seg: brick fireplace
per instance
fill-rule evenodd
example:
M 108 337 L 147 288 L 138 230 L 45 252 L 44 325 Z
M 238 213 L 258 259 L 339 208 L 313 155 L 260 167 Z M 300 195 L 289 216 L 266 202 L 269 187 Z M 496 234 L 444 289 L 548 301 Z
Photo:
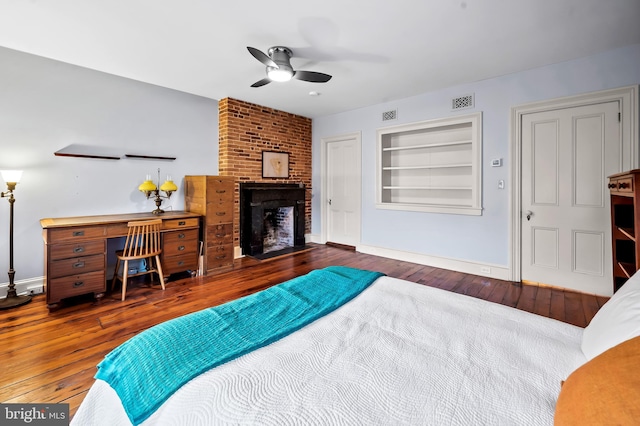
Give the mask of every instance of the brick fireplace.
M 252 182 L 258 183 L 303 185 L 304 203 L 298 226 L 302 225 L 301 239 L 307 233 L 311 233 L 311 218 L 312 120 L 309 118 L 226 97 L 219 102 L 219 174 L 223 176 L 232 176 L 236 178 L 234 221 L 234 247 L 240 247 L 240 184 Z M 289 178 L 262 178 L 262 151 L 284 152 L 289 154 Z
M 282 252 L 288 252 L 305 246 L 304 228 L 305 208 L 305 187 L 301 184 L 240 183 L 240 240 L 243 254 L 258 257 L 269 253 L 273 255 Z

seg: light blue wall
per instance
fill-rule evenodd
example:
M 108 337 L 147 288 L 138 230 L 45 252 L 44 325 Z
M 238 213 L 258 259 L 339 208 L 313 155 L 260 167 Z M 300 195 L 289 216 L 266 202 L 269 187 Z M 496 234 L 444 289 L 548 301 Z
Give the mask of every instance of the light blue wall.
M 156 206 L 136 188 L 148 172 L 155 176 L 158 167 L 163 176 L 170 173 L 180 189 L 164 206 L 175 209 L 184 208 L 183 176 L 187 174 L 218 174 L 218 105 L 216 101 L 67 64 L 7 49 L 0 47 L 0 169 L 23 169 L 24 175 L 15 192 L 14 266 L 17 281 L 43 276 L 43 246 L 40 218 L 150 211 Z M 76 144 L 115 148 L 123 153 L 144 154 L 160 153 L 177 157 L 176 161 L 124 160 L 109 160 L 57 157 L 53 153 L 70 144 Z M 9 205 L 4 199 L 0 200 L 0 285 L 7 282 L 9 252 L 8 241 Z M 1 179 L 2 190 L 6 189 Z
M 632 85 L 640 83 L 640 44 L 585 58 L 441 90 L 313 120 L 313 173 L 312 234 L 320 234 L 321 139 L 342 134 L 361 131 L 362 137 L 362 244 L 384 248 L 503 266 L 507 266 L 509 255 L 508 231 L 509 187 L 509 147 L 510 111 L 512 107 L 531 102 Z M 470 216 L 375 209 L 376 130 L 381 127 L 469 113 L 483 111 L 483 216 Z M 475 94 L 475 108 L 453 113 L 450 108 L 452 98 L 471 93 Z M 397 109 L 399 118 L 391 122 L 381 122 L 382 111 Z M 503 158 L 503 167 L 491 168 L 490 161 L 495 158 Z M 505 180 L 506 188 L 501 190 L 496 187 L 499 179 Z

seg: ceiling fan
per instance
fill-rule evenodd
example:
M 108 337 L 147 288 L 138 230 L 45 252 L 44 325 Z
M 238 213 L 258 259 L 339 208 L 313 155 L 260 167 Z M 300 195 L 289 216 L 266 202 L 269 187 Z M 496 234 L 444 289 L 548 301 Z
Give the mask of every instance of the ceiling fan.
M 304 81 L 318 83 L 323 83 L 330 80 L 332 76 L 324 73 L 309 71 L 294 71 L 290 63 L 292 52 L 289 48 L 281 46 L 275 46 L 268 49 L 268 55 L 257 49 L 252 47 L 247 47 L 250 53 L 258 60 L 266 66 L 267 77 L 260 80 L 251 85 L 251 87 L 261 87 L 273 81 L 281 82 L 288 81 L 293 78 Z

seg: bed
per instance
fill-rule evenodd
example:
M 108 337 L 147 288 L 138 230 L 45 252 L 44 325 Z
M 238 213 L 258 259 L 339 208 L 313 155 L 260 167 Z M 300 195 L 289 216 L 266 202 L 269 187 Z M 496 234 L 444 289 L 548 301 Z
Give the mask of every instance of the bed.
M 622 344 L 634 343 L 632 348 L 625 347 L 630 366 L 640 364 L 640 325 L 640 277 L 633 277 L 598 313 L 587 330 L 509 307 L 365 271 L 342 267 L 332 267 L 310 273 L 317 278 L 310 283 L 301 277 L 262 292 L 206 311 L 225 326 L 193 332 L 187 339 L 205 339 L 196 343 L 174 342 L 176 350 L 183 350 L 168 367 L 162 357 L 175 350 L 165 347 L 166 334 L 154 334 L 154 327 L 135 337 L 146 339 L 141 347 L 157 353 L 131 350 L 144 364 L 151 358 L 154 365 L 118 364 L 121 346 L 100 364 L 96 380 L 70 423 L 74 425 L 203 425 L 224 424 L 411 425 L 552 425 L 560 392 L 568 394 L 569 417 L 586 412 L 574 401 L 586 398 L 573 376 Z M 368 278 L 350 295 L 343 295 L 358 286 L 349 281 L 336 292 L 338 304 L 292 327 L 276 325 L 276 336 L 262 336 L 254 349 L 244 337 L 272 321 L 232 304 L 237 302 L 265 306 L 264 299 L 251 299 L 270 294 L 274 300 L 295 299 L 306 316 L 312 309 L 308 305 L 312 288 L 322 297 L 336 287 L 326 274 L 346 276 L 355 273 Z M 624 391 L 640 402 L 640 382 L 636 373 L 626 376 L 632 391 Z M 139 387 L 132 393 L 123 392 L 120 382 L 135 376 Z M 640 415 L 636 401 L 630 409 L 618 391 L 618 400 L 632 416 Z M 279 292 L 293 281 L 297 292 L 294 298 Z M 179 325 L 172 319 L 163 331 L 174 337 Z M 254 321 L 247 331 L 237 332 L 237 325 Z M 236 354 L 219 356 L 217 345 Z M 164 378 L 155 377 L 157 369 L 170 369 Z M 188 318 L 184 329 L 194 330 L 194 321 Z M 284 311 L 290 317 L 295 310 L 288 306 Z M 245 320 L 238 321 L 238 312 L 246 313 Z M 232 321 L 225 320 L 229 314 L 236 315 Z

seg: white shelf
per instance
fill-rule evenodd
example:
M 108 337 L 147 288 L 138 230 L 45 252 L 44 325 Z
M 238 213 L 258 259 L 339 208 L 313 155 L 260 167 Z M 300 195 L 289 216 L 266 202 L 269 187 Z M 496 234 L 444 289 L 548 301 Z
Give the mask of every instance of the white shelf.
M 474 187 L 465 187 L 443 186 L 384 186 L 383 189 L 388 190 L 472 190 Z
M 463 163 L 459 164 L 437 165 L 408 166 L 386 167 L 383 167 L 383 170 L 387 171 L 398 170 L 410 170 L 433 169 L 441 169 L 452 168 L 467 167 L 471 167 L 474 165 L 471 163 Z
M 438 143 L 418 145 L 407 146 L 389 147 L 381 149 L 383 152 L 392 151 L 419 149 L 451 146 L 460 145 L 472 144 L 473 140 L 463 140 L 461 141 L 457 141 Z

